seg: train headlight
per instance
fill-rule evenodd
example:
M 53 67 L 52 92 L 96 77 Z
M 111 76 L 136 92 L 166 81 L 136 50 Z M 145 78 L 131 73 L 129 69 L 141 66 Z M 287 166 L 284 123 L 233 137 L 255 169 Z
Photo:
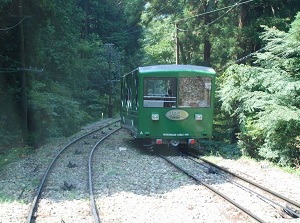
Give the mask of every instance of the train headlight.
M 202 114 L 195 114 L 195 120 L 198 121 L 203 119 Z
M 151 119 L 155 121 L 159 120 L 159 114 L 152 114 Z

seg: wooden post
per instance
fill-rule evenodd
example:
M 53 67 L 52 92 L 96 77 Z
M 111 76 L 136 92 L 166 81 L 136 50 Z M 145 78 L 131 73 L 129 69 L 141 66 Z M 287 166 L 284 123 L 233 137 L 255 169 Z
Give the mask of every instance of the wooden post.
M 112 118 L 113 117 L 113 113 L 112 96 L 112 89 L 113 85 L 112 76 L 111 66 L 112 60 L 111 62 L 112 58 L 112 52 L 114 44 L 105 44 L 107 48 L 108 61 L 109 69 L 109 81 L 108 79 L 109 83 L 109 94 L 108 111 L 108 118 Z

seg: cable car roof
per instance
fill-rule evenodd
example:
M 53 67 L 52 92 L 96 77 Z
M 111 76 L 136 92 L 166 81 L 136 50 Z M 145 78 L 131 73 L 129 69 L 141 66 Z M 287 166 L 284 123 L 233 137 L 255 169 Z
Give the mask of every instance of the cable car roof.
M 178 71 L 190 71 L 203 72 L 213 74 L 215 74 L 215 72 L 213 68 L 209 67 L 192 65 L 178 65 L 172 64 L 170 65 L 154 65 L 150 66 L 140 67 L 138 69 L 140 73 L 159 72 Z

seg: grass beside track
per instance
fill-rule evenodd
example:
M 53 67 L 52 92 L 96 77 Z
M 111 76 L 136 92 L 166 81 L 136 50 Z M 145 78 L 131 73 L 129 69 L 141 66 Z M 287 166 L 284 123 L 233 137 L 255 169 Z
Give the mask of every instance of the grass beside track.
M 3 150 L 2 151 L 0 154 L 0 171 L 3 170 L 4 167 L 9 164 L 15 162 L 19 160 L 27 157 L 32 153 L 33 149 L 30 147 L 18 147 L 16 148 L 11 148 Z

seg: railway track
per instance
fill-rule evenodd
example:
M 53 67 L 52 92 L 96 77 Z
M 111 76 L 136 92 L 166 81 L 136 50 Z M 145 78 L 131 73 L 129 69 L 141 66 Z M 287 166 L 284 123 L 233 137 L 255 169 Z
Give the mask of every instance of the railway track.
M 245 178 L 231 172 L 201 158 L 193 154 L 185 152 L 180 156 L 176 157 L 168 157 L 158 153 L 159 156 L 196 181 L 220 196 L 240 210 L 258 222 L 269 222 L 267 217 L 256 214 L 257 210 L 253 210 L 243 204 L 243 200 L 256 198 L 259 199 L 259 203 L 264 203 L 261 207 L 273 209 L 283 217 L 296 218 L 300 218 L 300 204 L 277 193 Z M 186 165 L 194 165 L 193 170 L 186 170 L 192 168 L 185 168 Z M 178 159 L 184 159 L 184 164 L 178 164 Z M 237 191 L 239 190 L 242 192 L 236 192 L 239 197 L 228 191 Z M 215 182 L 221 182 L 217 186 Z M 283 201 L 285 205 L 282 204 Z
M 27 219 L 27 223 L 38 222 L 39 218 L 50 218 L 52 217 L 55 222 L 59 221 L 64 222 L 64 219 L 56 219 L 55 216 L 48 216 L 52 214 L 55 215 L 55 210 L 40 211 L 40 209 L 47 209 L 47 202 L 58 201 L 60 200 L 61 194 L 65 197 L 62 199 L 68 199 L 68 196 L 72 196 L 73 200 L 80 199 L 86 199 L 86 210 L 78 210 L 81 216 L 76 216 L 78 213 L 74 213 L 73 220 L 80 222 L 80 218 L 84 218 L 84 221 L 91 222 L 93 217 L 94 222 L 100 222 L 95 201 L 93 192 L 92 171 L 92 164 L 93 154 L 96 149 L 103 140 L 120 129 L 121 128 L 116 126 L 119 120 L 113 121 L 104 121 L 98 128 L 83 135 L 75 139 L 62 148 L 52 160 L 44 174 L 37 189 L 33 200 L 30 207 Z M 64 179 L 59 179 L 65 174 L 70 174 L 72 171 L 72 182 L 65 181 Z M 79 165 L 76 163 L 86 163 L 86 165 Z M 89 205 L 88 198 L 90 198 L 90 203 Z M 59 178 L 55 175 L 61 176 Z M 92 214 L 88 211 L 91 210 Z
M 118 130 L 117 126 L 110 127 L 103 124 L 100 128 L 81 137 L 71 142 L 61 151 L 57 161 L 53 161 L 53 167 L 49 166 L 50 172 L 43 184 L 40 194 L 36 193 L 37 203 L 34 208 L 32 203 L 32 216 L 27 218 L 29 222 L 100 222 L 99 213 L 102 221 L 109 222 L 117 219 L 121 221 L 127 219 L 140 219 L 136 222 L 145 222 L 145 214 L 149 214 L 149 219 L 155 218 L 158 211 L 166 210 L 165 205 L 169 205 L 169 199 L 165 199 L 165 191 L 177 191 L 181 185 L 194 185 L 194 182 L 174 169 L 171 175 L 166 173 L 174 168 L 163 162 L 151 152 L 138 149 L 130 149 L 130 146 L 124 144 L 124 132 L 119 132 L 107 140 L 103 141 L 111 133 Z M 216 192 L 224 184 L 231 184 L 233 176 L 226 180 L 215 167 L 202 164 L 202 169 L 199 170 L 199 164 L 194 162 L 198 157 L 172 155 L 170 159 L 174 164 L 177 160 L 184 160 L 184 164 L 193 165 L 195 170 L 190 175 L 201 180 L 201 183 L 212 187 L 217 185 Z M 259 222 L 273 222 L 264 219 L 264 215 L 255 215 L 255 210 L 248 210 L 248 207 L 244 207 L 245 211 L 249 211 L 251 218 L 242 213 L 231 210 L 236 208 L 230 208 L 229 213 L 234 213 L 234 218 L 242 216 L 241 222 L 253 222 L 253 218 Z M 196 189 L 193 199 L 193 203 L 186 207 L 180 215 L 186 215 L 193 209 L 197 214 L 201 220 L 201 205 L 197 206 L 196 203 L 203 202 L 198 196 Z M 69 181 L 65 183 L 63 178 L 58 181 L 54 179 L 57 171 L 69 173 L 71 171 L 75 181 Z M 45 207 L 48 203 L 44 201 L 52 202 L 51 209 L 59 208 L 64 209 L 70 204 L 68 209 L 59 211 L 55 210 L 44 212 Z M 149 195 L 152 199 L 156 198 L 160 203 L 153 203 L 151 207 L 148 202 L 144 201 Z M 219 218 L 233 219 L 224 208 L 224 215 L 219 213 Z M 238 202 L 225 192 L 223 197 L 231 199 L 233 204 Z M 254 193 L 241 189 L 246 194 L 253 196 Z M 85 163 L 85 166 L 71 167 L 79 163 Z M 176 204 L 175 199 L 171 206 L 167 206 L 168 210 Z M 203 188 L 201 193 L 211 193 Z M 140 207 L 142 203 L 144 208 L 148 207 L 144 212 Z M 146 171 L 145 176 L 141 177 L 141 172 Z M 64 206 L 60 203 L 59 199 L 63 200 Z M 157 209 L 158 204 L 161 205 L 161 209 Z M 81 204 L 75 203 L 81 199 Z M 75 162 L 80 158 L 82 162 Z M 147 195 L 142 198 L 140 194 Z M 82 208 L 79 212 L 77 206 Z M 199 175 L 199 171 L 205 173 Z M 218 177 L 217 181 L 212 179 Z M 63 193 L 62 197 L 57 196 Z M 226 203 L 227 207 L 232 206 Z
M 213 163 L 194 154 L 189 152 L 185 152 L 186 157 L 201 165 L 203 165 L 211 171 L 216 172 L 214 173 L 222 174 L 223 178 L 228 180 L 227 174 L 233 177 L 251 185 L 255 188 L 260 190 L 266 194 L 268 194 L 278 201 L 283 201 L 286 205 L 284 206 L 279 203 L 274 201 L 270 199 L 264 195 L 261 195 L 257 193 L 252 189 L 250 190 L 249 188 L 249 192 L 251 192 L 262 199 L 269 203 L 273 206 L 279 208 L 284 212 L 289 215 L 293 218 L 300 218 L 300 203 L 299 203 L 284 196 L 268 188 L 262 186 L 255 182 L 251 180 L 241 176 Z M 236 183 L 237 186 L 243 187 L 240 183 Z M 212 167 L 216 169 L 212 169 L 212 168 Z M 244 189 L 247 190 L 247 188 Z M 297 210 L 299 211 L 294 211 Z

